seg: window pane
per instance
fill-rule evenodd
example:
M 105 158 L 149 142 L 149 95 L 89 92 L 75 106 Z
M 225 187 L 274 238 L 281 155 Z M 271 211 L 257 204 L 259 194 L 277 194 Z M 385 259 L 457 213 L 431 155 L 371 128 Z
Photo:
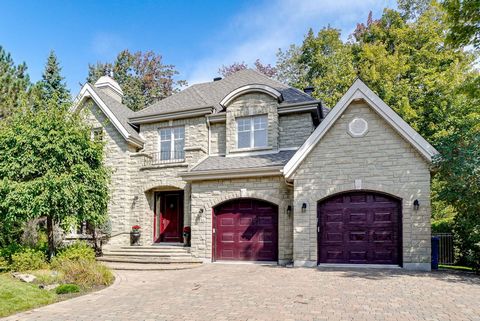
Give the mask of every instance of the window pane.
M 267 130 L 265 129 L 261 130 L 255 130 L 254 133 L 254 147 L 266 147 L 267 145 Z
M 174 132 L 174 139 L 183 139 L 184 137 L 184 127 L 175 127 L 177 128 L 173 128 Z
M 265 116 L 256 116 L 258 117 L 254 117 L 253 122 L 254 120 L 254 130 L 261 130 L 266 129 L 267 125 L 267 117 Z
M 171 156 L 171 142 L 169 141 L 164 141 L 166 142 L 161 142 L 161 146 L 160 157 L 161 160 L 169 160 Z
M 182 139 L 180 140 L 175 140 L 174 145 L 174 159 L 183 159 L 184 157 L 184 140 Z
M 160 140 L 163 141 L 171 140 L 171 132 L 170 128 L 160 129 Z
M 239 118 L 238 120 L 237 118 L 237 123 L 238 131 L 250 131 L 250 123 L 251 119 L 249 118 Z
M 246 148 L 250 147 L 250 132 L 238 132 L 238 148 Z

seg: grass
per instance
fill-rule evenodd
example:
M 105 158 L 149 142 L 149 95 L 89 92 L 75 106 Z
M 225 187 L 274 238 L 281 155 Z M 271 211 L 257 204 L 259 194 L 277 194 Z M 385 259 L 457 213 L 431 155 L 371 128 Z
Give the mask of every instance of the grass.
M 473 271 L 473 269 L 469 267 L 464 266 L 448 265 L 444 265 L 440 264 L 439 267 L 439 268 L 444 269 L 456 270 L 463 271 Z
M 37 307 L 55 302 L 57 299 L 57 295 L 52 292 L 43 290 L 38 288 L 38 285 L 28 284 L 15 279 L 7 274 L 0 274 L 0 317 L 6 316 L 18 312 L 31 309 Z

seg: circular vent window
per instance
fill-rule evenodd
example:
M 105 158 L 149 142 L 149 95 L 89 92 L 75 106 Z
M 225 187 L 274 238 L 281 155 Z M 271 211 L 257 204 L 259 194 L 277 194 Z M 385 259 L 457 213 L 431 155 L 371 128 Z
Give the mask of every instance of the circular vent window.
M 365 136 L 368 131 L 368 124 L 366 120 L 362 118 L 355 118 L 349 123 L 348 128 L 348 133 L 353 137 L 361 137 Z

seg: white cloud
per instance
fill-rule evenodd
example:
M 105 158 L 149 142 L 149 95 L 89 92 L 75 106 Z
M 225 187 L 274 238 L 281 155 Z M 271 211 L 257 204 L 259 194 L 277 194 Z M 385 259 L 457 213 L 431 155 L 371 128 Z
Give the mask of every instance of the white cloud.
M 379 15 L 384 7 L 394 7 L 394 0 L 293 0 L 271 0 L 257 6 L 252 7 L 236 15 L 229 23 L 224 31 L 212 36 L 210 44 L 212 48 L 207 57 L 200 58 L 191 70 L 187 70 L 187 78 L 190 84 L 209 81 L 216 75 L 221 65 L 244 61 L 251 64 L 258 58 L 265 63 L 275 63 L 278 49 L 287 47 L 292 43 L 300 43 L 307 30 L 311 27 L 316 31 L 322 27 L 329 25 L 342 29 L 344 39 L 353 31 L 357 22 L 365 21 L 370 10 Z

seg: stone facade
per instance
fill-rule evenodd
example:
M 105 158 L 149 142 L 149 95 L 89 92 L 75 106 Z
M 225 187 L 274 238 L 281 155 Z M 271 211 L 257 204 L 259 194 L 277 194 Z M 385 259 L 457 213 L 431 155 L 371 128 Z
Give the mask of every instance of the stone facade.
M 297 148 L 301 146 L 311 134 L 315 128 L 312 122 L 311 115 L 310 113 L 298 113 L 296 114 L 292 114 L 279 116 L 279 148 Z
M 213 155 L 225 155 L 226 151 L 226 124 L 224 123 L 217 123 L 215 124 L 211 124 L 210 129 L 210 154 Z
M 317 261 L 317 202 L 329 196 L 338 193 L 360 189 L 387 193 L 402 199 L 403 263 L 406 268 L 428 268 L 430 260 L 430 174 L 428 164 L 417 151 L 367 105 L 363 103 L 353 103 L 329 130 L 299 167 L 294 175 L 294 259 L 297 265 L 315 265 Z M 348 125 L 356 116 L 366 120 L 368 124 L 368 133 L 362 137 L 353 137 L 347 133 Z M 413 202 L 417 198 L 422 206 L 418 211 L 413 211 Z M 307 209 L 305 213 L 300 212 L 302 203 L 307 203 Z M 355 185 L 355 180 L 360 180 L 361 187 Z

